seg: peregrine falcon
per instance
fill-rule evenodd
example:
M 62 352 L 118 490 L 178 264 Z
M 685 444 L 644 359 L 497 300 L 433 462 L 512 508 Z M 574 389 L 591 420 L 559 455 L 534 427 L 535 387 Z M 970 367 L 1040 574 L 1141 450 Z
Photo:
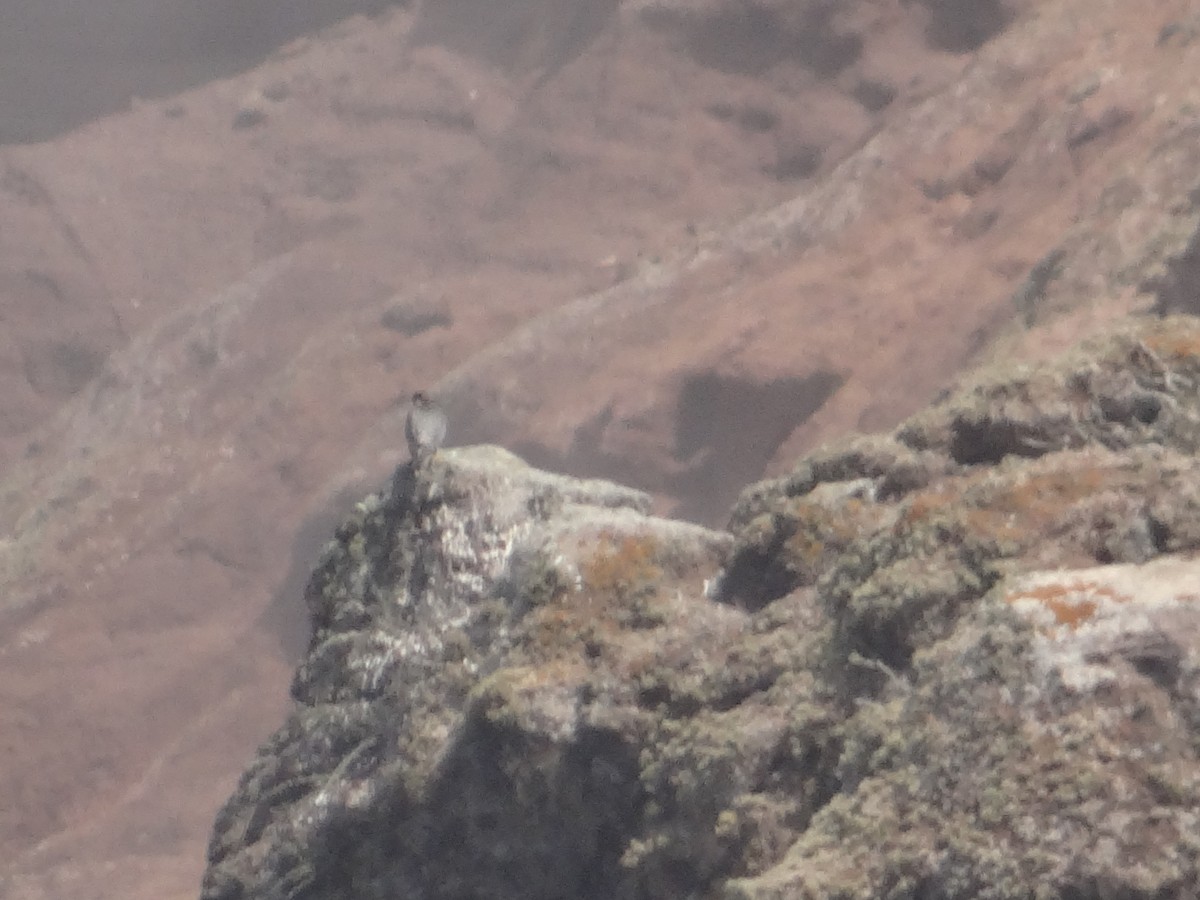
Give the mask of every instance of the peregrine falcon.
M 436 402 L 423 392 L 418 391 L 412 397 L 412 405 L 407 415 L 405 432 L 413 465 L 417 467 L 440 448 L 446 436 L 447 420 L 444 412 Z

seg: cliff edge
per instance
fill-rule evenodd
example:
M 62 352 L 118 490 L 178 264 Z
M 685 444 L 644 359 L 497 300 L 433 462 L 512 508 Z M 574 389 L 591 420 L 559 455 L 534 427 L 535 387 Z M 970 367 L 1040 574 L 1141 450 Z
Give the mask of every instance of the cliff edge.
M 389 490 L 367 498 L 338 530 L 308 585 L 313 640 L 293 683 L 294 712 L 253 761 L 214 825 L 203 900 L 430 897 L 1010 898 L 1193 897 L 1200 875 L 1200 540 L 1200 325 L 1188 317 L 1124 325 L 1048 364 L 987 370 L 888 435 L 853 438 L 807 456 L 788 475 L 748 487 L 734 509 L 729 534 L 650 516 L 647 496 L 613 484 L 541 473 L 497 447 L 446 450 L 420 471 L 401 466 Z

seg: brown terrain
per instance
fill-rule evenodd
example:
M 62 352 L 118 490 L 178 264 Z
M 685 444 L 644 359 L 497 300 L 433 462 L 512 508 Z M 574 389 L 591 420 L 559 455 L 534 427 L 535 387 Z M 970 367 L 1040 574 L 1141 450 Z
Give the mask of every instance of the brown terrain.
M 342 19 L 315 3 L 308 20 L 273 24 L 266 3 L 216 5 L 209 23 L 181 3 L 122 0 L 113 21 L 130 25 L 127 41 L 109 41 L 93 72 L 64 81 L 63 67 L 86 66 L 90 21 L 66 26 L 47 11 L 37 33 L 81 35 L 39 51 L 0 54 L 4 101 L 15 108 L 0 154 L 0 761 L 0 896 L 18 898 L 193 898 L 214 814 L 256 746 L 282 719 L 291 671 L 306 638 L 302 584 L 341 513 L 403 460 L 402 398 L 430 387 L 449 407 L 453 444 L 498 442 L 543 468 L 616 479 L 654 494 L 663 513 L 721 525 L 741 487 L 824 441 L 857 429 L 886 429 L 925 405 L 969 366 L 998 358 L 1043 356 L 1131 312 L 1190 311 L 1200 177 L 1200 4 L 1171 0 L 1153 3 L 854 0 L 848 3 L 717 0 L 429 0 Z M 217 77 L 197 60 L 210 45 L 244 72 Z M 16 85 L 49 68 L 35 107 L 19 107 Z M 157 50 L 173 64 L 144 68 L 138 80 L 130 56 Z M 84 111 L 126 106 L 59 134 Z M 146 50 L 136 22 L 170 37 Z

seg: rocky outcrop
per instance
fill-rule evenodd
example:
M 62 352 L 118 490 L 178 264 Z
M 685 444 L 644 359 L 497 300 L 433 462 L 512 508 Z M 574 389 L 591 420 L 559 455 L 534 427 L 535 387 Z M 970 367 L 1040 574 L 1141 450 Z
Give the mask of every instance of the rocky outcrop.
M 723 885 L 725 897 L 1195 897 L 1197 804 L 1200 797 L 1200 606 L 1197 602 L 1200 415 L 1200 331 L 1193 320 L 1169 319 L 1120 330 L 1051 364 L 989 371 L 886 437 L 856 438 L 805 459 L 789 476 L 747 489 L 733 515 L 738 543 L 720 594 L 761 616 L 812 596 L 827 628 L 820 657 L 806 665 L 841 715 L 827 734 L 836 735 L 837 757 L 828 770 L 837 791 L 804 825 L 774 838 L 783 849 L 771 865 Z
M 1200 329 L 1192 320 L 1170 319 L 1124 328 L 1047 366 L 989 371 L 886 436 L 855 438 L 807 457 L 787 476 L 747 488 L 732 515 L 732 536 L 649 516 L 645 496 L 609 483 L 574 481 L 534 470 L 494 447 L 443 452 L 423 471 L 400 467 L 390 491 L 366 499 L 338 532 L 308 586 L 313 642 L 293 685 L 296 710 L 251 766 L 214 826 L 205 899 L 346 897 L 639 898 L 1194 897 L 1200 868 L 1200 462 Z
M 554 896 L 589 883 L 613 886 L 621 879 L 621 854 L 645 813 L 639 756 L 655 723 L 649 678 L 663 667 L 723 652 L 724 636 L 742 631 L 746 615 L 704 599 L 704 578 L 713 576 L 731 542 L 726 534 L 650 516 L 648 496 L 607 482 L 573 480 L 533 470 L 504 450 L 484 447 L 443 452 L 418 472 L 402 465 L 389 492 L 367 498 L 339 531 L 308 586 L 313 633 L 309 655 L 292 683 L 297 710 L 252 765 L 215 825 L 204 895 L 209 898 L 339 896 L 352 885 L 357 896 L 460 895 Z

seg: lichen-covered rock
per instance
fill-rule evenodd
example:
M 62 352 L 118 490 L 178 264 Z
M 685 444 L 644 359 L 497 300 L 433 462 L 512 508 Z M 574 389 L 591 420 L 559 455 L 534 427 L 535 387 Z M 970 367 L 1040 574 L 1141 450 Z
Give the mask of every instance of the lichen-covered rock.
M 1129 326 L 1050 365 L 990 371 L 885 437 L 855 437 L 801 461 L 792 474 L 747 488 L 733 513 L 731 535 L 649 517 L 646 497 L 615 485 L 554 477 L 494 448 L 446 451 L 417 473 L 402 467 L 389 493 L 367 499 L 342 527 L 309 584 L 314 640 L 294 683 L 296 711 L 255 760 L 215 824 L 205 900 L 244 898 L 727 898 L 1195 898 L 1200 875 L 1200 324 L 1179 318 Z
M 1108 478 L 1089 461 L 1101 448 L 1113 451 L 1113 465 L 1125 465 L 1120 454 L 1133 448 L 1162 448 L 1189 458 L 1200 452 L 1200 335 L 1193 319 L 1179 317 L 1126 326 L 1082 346 L 1050 365 L 997 367 L 977 374 L 965 387 L 905 422 L 889 437 L 853 437 L 802 460 L 791 474 L 746 489 L 733 512 L 732 525 L 738 540 L 734 559 L 719 589 L 723 599 L 753 610 L 814 579 L 812 560 L 838 554 L 861 532 L 888 528 L 899 506 L 886 502 L 911 497 L 916 511 L 954 508 L 961 488 L 972 484 L 950 476 L 986 477 L 992 466 L 1008 472 L 1021 461 L 1055 455 L 1053 466 L 1064 473 L 1055 487 L 1044 481 L 1030 485 L 1028 495 L 1041 494 L 1051 511 L 1093 494 Z M 1158 462 L 1143 467 L 1148 480 L 1154 480 Z M 1021 505 L 1020 491 L 1014 486 L 1010 503 Z M 1084 451 L 1085 458 L 1059 454 L 1070 450 Z M 863 499 L 882 501 L 882 505 L 855 505 Z M 1118 548 L 1124 559 L 1134 550 Z
M 729 880 L 721 896 L 731 899 L 854 897 L 858 898 L 1195 897 L 1200 853 L 1200 767 L 1197 763 L 1200 609 L 1194 595 L 1161 596 L 1158 578 L 1179 579 L 1179 571 L 1161 572 L 1155 563 L 1057 574 L 994 592 L 968 612 L 951 637 L 917 653 L 910 671 L 846 721 L 839 793 L 816 815 L 779 863 L 748 878 Z M 1058 606 L 1051 585 L 1085 581 L 1101 595 L 1107 579 L 1131 581 L 1131 593 L 1117 603 L 1126 622 L 1114 622 L 1111 612 L 1092 623 L 1087 606 Z M 1166 633 L 1145 622 L 1145 616 L 1169 616 L 1176 629 Z M 1187 563 L 1192 587 L 1200 565 Z M 1024 602 L 1039 610 L 1016 610 Z
M 533 470 L 504 450 L 484 447 L 442 452 L 423 468 L 400 467 L 389 492 L 365 499 L 339 530 L 308 585 L 313 632 L 310 650 L 293 683 L 296 711 L 257 757 L 216 821 L 204 884 L 205 898 L 460 896 L 558 897 L 619 880 L 621 855 L 643 812 L 639 754 L 654 718 L 639 690 L 663 668 L 703 667 L 712 651 L 745 627 L 745 616 L 704 599 L 704 580 L 714 575 L 731 542 L 727 535 L 648 515 L 649 497 L 611 483 L 580 481 Z
M 744 516 L 730 573 L 769 546 L 772 571 L 793 574 L 791 580 L 723 580 L 726 599 L 752 609 L 787 602 L 785 593 L 812 584 L 831 629 L 823 663 L 813 669 L 821 689 L 840 698 L 847 713 L 839 723 L 840 756 L 833 770 L 839 787 L 778 860 L 749 877 L 727 879 L 718 895 L 729 898 L 1096 897 L 1195 897 L 1200 859 L 1200 568 L 1191 558 L 1200 550 L 1200 391 L 1200 328 L 1194 320 L 1174 319 L 1131 326 L 1045 366 L 993 371 L 904 425 L 888 441 L 857 439 L 814 456 L 844 486 L 841 512 L 856 536 L 834 535 L 835 559 L 814 578 L 797 563 L 827 551 L 800 542 L 817 490 L 838 492 L 838 481 L 815 478 L 813 461 L 802 462 L 796 473 L 747 492 L 734 516 Z M 923 473 L 908 489 L 884 491 L 890 458 L 912 470 L 913 455 L 876 448 L 900 445 L 921 456 Z

